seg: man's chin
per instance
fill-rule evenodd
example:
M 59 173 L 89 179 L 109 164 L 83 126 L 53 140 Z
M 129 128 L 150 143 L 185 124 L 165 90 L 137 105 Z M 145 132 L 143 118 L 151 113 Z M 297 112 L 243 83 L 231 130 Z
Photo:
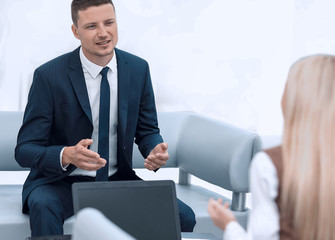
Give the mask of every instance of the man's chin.
M 95 55 L 101 57 L 103 57 L 112 56 L 114 51 L 114 48 L 110 49 L 103 50 L 97 51 L 96 51 Z

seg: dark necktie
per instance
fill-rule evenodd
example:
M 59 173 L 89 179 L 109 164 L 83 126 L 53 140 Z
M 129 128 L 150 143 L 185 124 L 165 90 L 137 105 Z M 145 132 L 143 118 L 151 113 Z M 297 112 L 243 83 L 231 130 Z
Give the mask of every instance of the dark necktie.
M 109 136 L 110 114 L 110 89 L 109 84 L 107 79 L 107 75 L 109 68 L 105 66 L 100 72 L 102 76 L 100 90 L 100 98 L 99 117 L 99 121 L 98 144 L 98 152 L 101 158 L 104 158 L 107 162 L 105 166 L 97 171 L 96 176 L 96 181 L 108 181 L 109 157 Z

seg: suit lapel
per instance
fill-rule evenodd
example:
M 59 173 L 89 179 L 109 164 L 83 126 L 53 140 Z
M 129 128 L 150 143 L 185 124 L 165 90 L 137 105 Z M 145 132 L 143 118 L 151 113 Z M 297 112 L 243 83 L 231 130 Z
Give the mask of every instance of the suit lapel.
M 126 132 L 127 123 L 128 111 L 128 96 L 130 89 L 130 74 L 128 65 L 126 60 L 122 52 L 117 49 L 115 49 L 117 59 L 118 81 L 118 125 L 122 135 L 123 140 Z
M 86 86 L 85 80 L 79 55 L 79 51 L 80 47 L 78 48 L 72 52 L 72 56 L 70 60 L 69 67 L 69 76 L 75 92 L 82 108 L 90 121 L 92 124 L 92 117 L 90 105 Z

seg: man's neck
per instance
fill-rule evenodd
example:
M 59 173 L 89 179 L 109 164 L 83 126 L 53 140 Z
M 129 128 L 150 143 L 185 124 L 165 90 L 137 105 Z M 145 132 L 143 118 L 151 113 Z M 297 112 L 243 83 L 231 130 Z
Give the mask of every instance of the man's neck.
M 91 56 L 89 53 L 88 55 L 84 49 L 82 49 L 83 51 L 83 53 L 87 59 L 93 63 L 102 67 L 105 67 L 112 59 L 114 55 L 114 50 L 110 55 L 102 56 L 95 56 L 97 57 Z

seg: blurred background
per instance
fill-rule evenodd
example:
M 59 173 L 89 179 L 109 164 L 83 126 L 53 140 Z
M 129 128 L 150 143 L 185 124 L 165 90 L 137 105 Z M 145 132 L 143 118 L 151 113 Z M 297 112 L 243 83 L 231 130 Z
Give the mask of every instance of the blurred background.
M 280 135 L 282 130 L 282 120 L 280 102 L 289 66 L 302 56 L 318 53 L 335 54 L 335 2 L 330 0 L 150 0 L 114 0 L 119 28 L 119 41 L 117 47 L 140 56 L 149 62 L 156 98 L 158 111 L 193 111 L 213 117 L 256 132 L 263 136 Z M 71 33 L 70 0 L 0 0 L 0 110 L 24 110 L 34 69 L 45 62 L 57 56 L 72 50 L 80 44 Z

